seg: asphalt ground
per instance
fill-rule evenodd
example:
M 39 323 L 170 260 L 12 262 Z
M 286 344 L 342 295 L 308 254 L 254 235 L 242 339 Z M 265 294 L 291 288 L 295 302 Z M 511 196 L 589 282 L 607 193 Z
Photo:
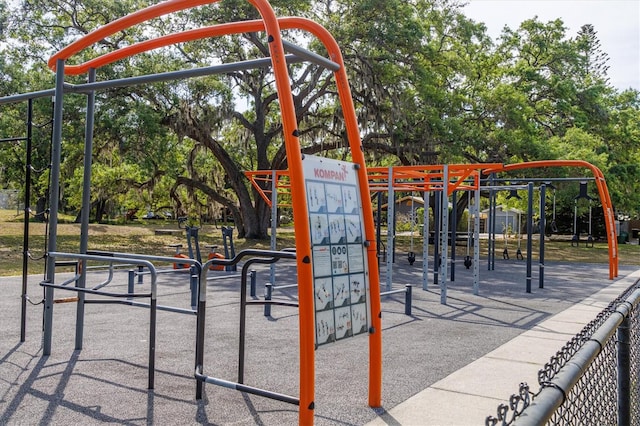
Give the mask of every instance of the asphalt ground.
M 86 304 L 83 350 L 74 350 L 76 303 L 55 303 L 51 356 L 42 356 L 42 305 L 27 307 L 26 342 L 20 343 L 20 277 L 0 278 L 0 425 L 143 424 L 287 425 L 298 423 L 297 406 L 206 383 L 203 400 L 196 401 L 194 371 L 196 316 L 158 311 L 155 390 L 147 390 L 149 315 L 148 309 L 112 304 Z M 384 416 L 385 412 L 556 314 L 610 285 L 608 265 L 546 263 L 544 289 L 539 289 L 535 267 L 531 294 L 525 293 L 526 267 L 522 260 L 496 260 L 495 271 L 487 271 L 486 262 L 480 264 L 480 295 L 473 295 L 471 270 L 456 268 L 456 282 L 448 282 L 447 305 L 441 304 L 439 286 L 431 284 L 428 291 L 422 290 L 422 264 L 398 260 L 393 269 L 394 289 L 414 284 L 412 316 L 405 315 L 404 294 L 383 297 L 383 407 L 374 409 L 367 406 L 368 366 L 368 337 L 358 336 L 321 346 L 316 351 L 315 425 L 361 425 Z M 274 305 L 271 317 L 264 317 L 261 306 L 248 306 L 245 384 L 297 397 L 298 388 L 298 316 L 295 308 Z M 235 382 L 238 369 L 239 277 L 225 277 L 208 283 L 207 323 L 204 374 Z M 187 273 L 167 273 L 159 276 L 159 304 L 189 309 L 190 297 Z M 295 283 L 295 266 L 282 264 L 277 268 L 277 284 Z M 35 302 L 42 300 L 41 277 L 29 277 L 29 297 Z M 126 292 L 127 272 L 117 272 L 108 291 Z M 258 270 L 258 297 L 263 294 L 262 284 L 269 280 L 268 269 Z M 274 297 L 295 300 L 295 290 L 277 290 Z M 106 274 L 91 271 L 89 282 L 101 282 Z M 618 280 L 634 271 L 636 267 L 620 267 Z M 56 298 L 75 296 L 70 292 L 56 291 Z M 135 291 L 148 289 L 148 278 Z M 495 370 L 496 381 L 504 373 Z M 452 412 L 465 408 L 451 406 Z M 505 403 L 511 394 L 504 394 Z

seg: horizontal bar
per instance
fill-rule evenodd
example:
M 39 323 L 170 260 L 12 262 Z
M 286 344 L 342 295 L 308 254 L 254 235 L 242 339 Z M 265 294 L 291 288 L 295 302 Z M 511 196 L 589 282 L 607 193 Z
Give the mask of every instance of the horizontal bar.
M 0 105 L 14 103 L 22 101 L 44 97 L 53 97 L 55 94 L 55 89 L 48 89 L 44 90 L 18 94 L 4 97 L 0 97 Z
M 159 82 L 189 78 L 244 70 L 271 66 L 271 58 L 262 58 L 260 59 L 250 60 L 192 69 L 153 74 L 148 75 L 124 78 L 120 79 L 75 85 L 74 92 L 80 93 L 112 88 Z M 291 55 L 286 55 L 285 60 L 289 63 L 301 62 L 301 59 Z
M 0 143 L 7 142 L 11 142 L 26 141 L 27 139 L 27 137 L 13 137 L 11 138 L 6 138 L 0 139 Z
M 596 179 L 593 177 L 567 177 L 563 178 L 558 177 L 554 178 L 493 178 L 492 181 L 495 182 L 518 182 L 522 184 L 524 182 L 535 182 L 550 183 L 558 181 L 568 181 L 572 182 L 577 181 L 592 181 Z M 484 178 L 480 181 L 484 183 L 491 181 L 491 179 L 489 178 Z
M 112 88 L 189 78 L 244 70 L 271 66 L 271 57 L 257 59 L 185 70 L 175 71 L 104 81 L 90 83 L 74 84 L 65 83 L 63 89 L 63 93 L 83 93 Z M 55 94 L 55 89 L 44 90 L 8 96 L 4 97 L 0 97 L 0 105 L 13 103 L 43 97 L 53 97 Z M 286 62 L 290 64 L 302 62 L 303 58 L 293 55 L 285 55 Z
M 297 307 L 299 306 L 298 302 L 293 302 L 289 301 L 279 300 L 269 299 L 271 300 L 247 300 L 245 303 L 248 305 L 277 305 L 282 306 Z
M 117 257 L 112 254 L 105 260 L 105 256 L 101 256 L 93 254 L 69 253 L 51 251 L 48 255 L 53 258 L 60 258 L 99 261 L 105 261 L 123 263 L 130 263 L 132 258 L 136 264 L 147 267 L 152 272 L 151 277 L 151 296 L 152 300 L 155 300 L 157 296 L 157 275 L 155 266 L 147 260 L 143 259 L 144 256 L 140 255 L 139 258 L 135 258 L 135 255 L 129 254 L 125 254 L 128 256 Z M 112 294 L 104 292 L 95 292 L 95 294 L 103 294 L 108 296 Z M 113 297 L 125 297 L 127 294 L 123 296 L 114 294 Z M 54 284 L 47 283 L 50 287 Z M 71 289 L 67 287 L 62 288 Z
M 279 285 L 272 286 L 272 290 L 283 289 L 298 287 L 298 284 L 296 283 L 297 284 Z
M 152 293 L 116 293 L 106 292 L 90 289 L 79 287 L 72 287 L 60 285 L 52 284 L 44 281 L 39 284 L 44 287 L 48 287 L 52 288 L 78 292 L 91 294 L 100 295 L 111 297 L 138 297 L 136 298 L 145 297 L 152 297 Z
M 88 299 L 83 303 L 92 304 L 119 304 L 126 305 L 134 307 L 146 308 L 150 308 L 151 305 L 147 303 L 138 302 L 123 300 L 108 300 L 92 299 Z M 197 311 L 192 309 L 180 308 L 170 306 L 162 305 L 156 305 L 156 309 L 166 311 L 177 313 L 190 314 L 197 315 Z
M 341 69 L 339 64 L 306 49 L 286 41 L 282 39 L 282 43 L 285 50 L 296 55 L 296 56 L 307 60 L 335 72 Z
M 295 405 L 299 405 L 299 398 L 294 397 L 279 393 L 274 392 L 226 380 L 207 376 L 198 372 L 202 370 L 202 366 L 196 366 L 195 379 L 208 383 L 223 387 L 272 399 L 277 400 Z
M 405 293 L 408 291 L 406 287 L 404 289 L 390 290 L 391 291 L 382 292 L 381 291 L 380 296 L 384 296 L 399 293 Z

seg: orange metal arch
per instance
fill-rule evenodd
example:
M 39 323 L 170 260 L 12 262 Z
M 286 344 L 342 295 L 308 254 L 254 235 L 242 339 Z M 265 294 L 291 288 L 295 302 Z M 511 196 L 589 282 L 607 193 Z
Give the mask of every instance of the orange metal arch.
M 491 167 L 484 170 L 485 173 L 495 173 L 506 172 L 514 170 L 534 168 L 565 167 L 577 167 L 589 169 L 594 176 L 605 218 L 605 222 L 609 252 L 609 278 L 613 279 L 618 276 L 618 264 L 619 260 L 618 253 L 618 246 L 615 229 L 615 224 L 614 211 L 604 176 L 601 170 L 592 164 L 582 160 L 545 160 L 505 165 L 498 167 Z
M 109 23 L 91 32 L 85 36 L 69 45 L 52 56 L 48 62 L 48 67 L 55 71 L 56 67 L 56 60 L 61 59 L 66 60 L 73 55 L 94 44 L 101 40 L 118 32 L 154 18 L 174 12 L 212 3 L 218 0 L 168 0 L 127 15 Z
M 247 0 L 261 13 L 262 21 L 245 21 L 194 30 L 136 44 L 102 56 L 80 65 L 65 67 L 65 74 L 77 74 L 152 49 L 174 43 L 236 31 L 237 32 L 265 30 L 269 38 L 269 49 L 280 103 L 286 152 L 288 160 L 296 240 L 299 287 L 300 381 L 299 424 L 313 424 L 313 416 L 315 380 L 314 365 L 315 349 L 313 297 L 313 280 L 311 258 L 311 246 L 304 180 L 295 112 L 280 30 L 280 22 L 267 0 Z M 367 176 L 367 171 L 354 108 L 342 55 L 335 40 L 328 31 L 315 22 L 302 18 L 282 18 L 282 28 L 293 28 L 297 26 L 315 35 L 325 46 L 332 61 L 341 66 L 334 74 L 345 121 L 353 161 L 358 167 L 368 261 L 370 270 L 372 332 L 369 339 L 369 406 L 381 406 L 382 357 L 381 338 L 381 314 L 379 279 L 375 246 L 375 233 Z M 102 39 L 132 26 L 169 13 L 215 2 L 218 0 L 169 0 L 130 14 L 97 29 L 53 55 L 48 62 L 48 67 L 55 71 L 57 60 L 65 60 Z

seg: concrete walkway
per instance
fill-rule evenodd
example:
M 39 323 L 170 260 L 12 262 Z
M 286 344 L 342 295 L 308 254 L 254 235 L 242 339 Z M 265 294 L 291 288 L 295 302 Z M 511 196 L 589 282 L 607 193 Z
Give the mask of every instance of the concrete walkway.
M 634 272 L 605 288 L 535 326 L 477 360 L 442 379 L 381 415 L 378 419 L 367 424 L 371 426 L 392 425 L 453 425 L 483 425 L 488 414 L 496 416 L 495 411 L 500 403 L 508 403 L 508 397 L 512 394 L 517 394 L 520 382 L 528 383 L 534 394 L 539 388 L 537 376 L 538 372 L 562 346 L 580 331 L 617 297 L 640 278 L 640 270 Z

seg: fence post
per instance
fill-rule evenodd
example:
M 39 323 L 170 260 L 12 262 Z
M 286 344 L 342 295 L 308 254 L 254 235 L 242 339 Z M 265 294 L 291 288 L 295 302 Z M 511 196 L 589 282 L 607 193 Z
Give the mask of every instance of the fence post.
M 626 315 L 617 330 L 617 340 L 616 344 L 617 354 L 617 380 L 618 420 L 617 424 L 620 426 L 626 426 L 630 425 L 631 414 L 630 375 L 630 316 Z

